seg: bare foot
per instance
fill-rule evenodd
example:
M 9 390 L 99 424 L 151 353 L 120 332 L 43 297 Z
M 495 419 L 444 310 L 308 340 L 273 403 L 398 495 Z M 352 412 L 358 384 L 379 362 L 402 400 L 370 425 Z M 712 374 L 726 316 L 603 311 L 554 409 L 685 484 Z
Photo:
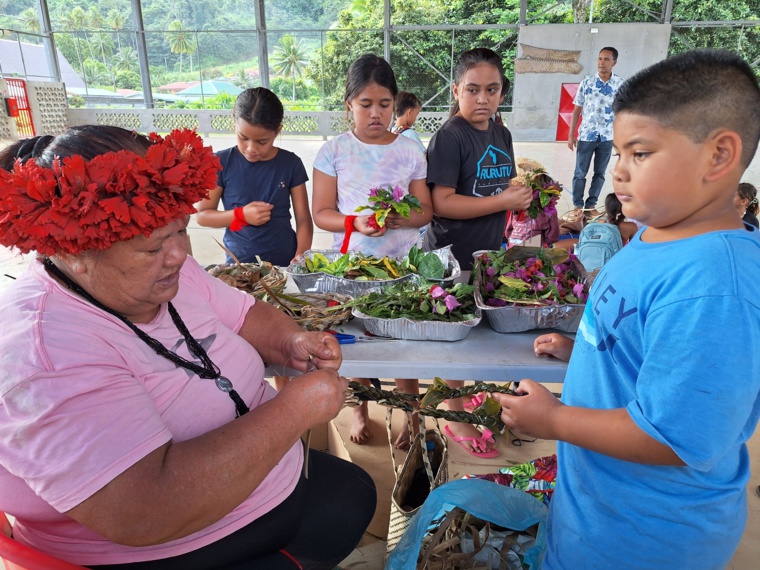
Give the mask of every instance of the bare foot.
M 451 433 L 456 437 L 475 438 L 482 438 L 482 433 L 478 430 L 476 426 L 472 424 L 457 422 L 450 422 L 447 425 Z M 471 440 L 466 439 L 458 441 L 458 442 L 463 448 L 471 450 L 471 452 L 480 453 L 491 451 L 496 449 L 496 446 L 494 442 L 490 442 L 484 439 L 481 439 L 480 449 L 475 449 Z
M 394 449 L 407 450 L 410 448 L 411 436 L 408 427 L 408 420 L 407 423 L 403 425 L 400 432 L 393 445 Z M 413 426 L 413 434 L 416 435 L 419 433 L 419 421 L 418 416 L 413 419 L 412 428 Z
M 371 437 L 370 425 L 368 413 L 367 402 L 363 402 L 360 406 L 354 408 L 352 425 L 350 433 L 350 441 L 358 445 L 361 445 L 367 442 Z

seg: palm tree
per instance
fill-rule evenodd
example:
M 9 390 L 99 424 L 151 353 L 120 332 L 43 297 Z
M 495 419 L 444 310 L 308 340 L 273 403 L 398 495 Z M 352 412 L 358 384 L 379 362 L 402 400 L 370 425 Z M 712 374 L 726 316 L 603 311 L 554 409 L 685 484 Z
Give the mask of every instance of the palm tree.
M 277 75 L 290 76 L 292 79 L 292 100 L 295 101 L 296 97 L 296 78 L 300 76 L 309 62 L 304 52 L 304 49 L 300 41 L 293 34 L 286 34 L 281 38 L 279 46 L 275 47 L 272 59 L 273 65 L 273 69 Z
M 39 33 L 41 30 L 39 18 L 37 12 L 35 8 L 28 8 L 19 14 L 20 21 L 23 29 L 35 33 Z
M 130 46 L 125 46 L 116 53 L 112 59 L 114 67 L 119 70 L 135 70 L 139 69 L 139 62 L 138 57 L 134 49 Z
M 91 39 L 91 45 L 101 53 L 103 65 L 107 65 L 107 56 L 110 57 L 113 52 L 113 44 L 112 39 L 107 33 L 99 32 L 93 35 Z
M 196 47 L 192 40 L 191 35 L 179 20 L 175 20 L 169 25 L 169 29 L 172 33 L 169 35 L 168 40 L 171 52 L 180 55 L 180 74 L 182 70 L 182 58 L 183 54 L 188 54 L 192 55 L 195 51 Z
M 126 19 L 121 10 L 116 9 L 112 9 L 108 12 L 107 19 L 107 23 L 109 27 L 117 32 L 116 34 L 118 49 L 121 52 L 120 36 L 119 32 L 123 29 L 126 22 Z

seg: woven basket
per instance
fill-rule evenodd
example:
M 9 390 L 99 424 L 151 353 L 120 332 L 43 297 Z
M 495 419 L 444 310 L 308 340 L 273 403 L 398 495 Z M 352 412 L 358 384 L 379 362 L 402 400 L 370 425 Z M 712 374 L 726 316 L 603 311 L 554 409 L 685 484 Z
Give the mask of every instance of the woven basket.
M 442 434 L 436 419 L 434 429 L 423 430 L 424 422 L 418 414 L 413 414 L 413 419 L 409 418 L 408 429 L 411 429 L 411 421 L 420 421 L 420 433 L 413 437 L 409 450 L 401 467 L 396 465 L 394 450 L 391 442 L 391 455 L 396 480 L 392 490 L 388 533 L 387 538 L 387 552 L 390 553 L 396 546 L 410 525 L 412 518 L 419 510 L 421 505 L 409 505 L 410 493 L 414 485 L 421 482 L 414 479 L 416 472 L 423 468 L 426 474 L 428 492 L 448 482 L 448 451 L 447 440 Z M 433 441 L 435 445 L 433 460 L 437 465 L 437 469 L 432 465 L 425 446 L 427 441 Z M 391 434 L 391 416 L 393 408 L 389 408 L 387 413 L 386 420 L 389 442 L 393 441 Z
M 262 281 L 276 294 L 284 290 L 287 280 L 287 276 L 284 270 L 267 262 L 260 263 L 222 264 L 207 268 L 208 272 L 229 285 L 246 292 L 258 298 L 262 297 L 266 292 L 260 282 Z
M 304 329 L 310 331 L 321 331 L 327 329 L 333 329 L 346 322 L 353 317 L 351 307 L 340 306 L 352 300 L 350 296 L 332 293 L 297 294 L 287 295 L 276 292 L 277 300 L 267 294 L 261 297 L 265 301 L 279 308 L 288 314 Z M 337 306 L 330 306 L 330 301 L 337 302 Z

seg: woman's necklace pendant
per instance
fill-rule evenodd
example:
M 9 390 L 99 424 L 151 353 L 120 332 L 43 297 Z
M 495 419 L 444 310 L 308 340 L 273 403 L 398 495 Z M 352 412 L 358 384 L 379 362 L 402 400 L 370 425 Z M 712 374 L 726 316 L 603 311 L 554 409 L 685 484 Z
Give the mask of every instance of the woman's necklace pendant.
M 233 385 L 231 381 L 225 377 L 220 375 L 214 379 L 216 385 L 221 391 L 229 393 L 233 389 Z

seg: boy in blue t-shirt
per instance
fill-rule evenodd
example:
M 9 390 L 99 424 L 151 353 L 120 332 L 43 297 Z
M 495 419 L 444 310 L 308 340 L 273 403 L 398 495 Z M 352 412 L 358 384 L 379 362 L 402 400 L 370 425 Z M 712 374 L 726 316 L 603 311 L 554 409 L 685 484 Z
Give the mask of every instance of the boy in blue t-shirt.
M 549 512 L 547 550 L 541 570 L 564 568 L 603 569 L 724 569 L 738 546 L 746 523 L 749 459 L 746 445 L 760 418 L 760 238 L 756 229 L 744 225 L 732 201 L 741 177 L 756 152 L 760 135 L 760 88 L 751 68 L 734 53 L 701 49 L 677 55 L 641 71 L 622 86 L 615 100 L 614 146 L 619 156 L 613 171 L 614 191 L 622 202 L 624 214 L 646 226 L 604 266 L 595 281 L 574 343 L 559 334 L 544 335 L 536 339 L 536 354 L 570 358 L 561 403 L 542 385 L 526 379 L 518 387 L 521 396 L 493 395 L 502 405 L 502 421 L 522 434 L 558 440 L 558 482 Z

